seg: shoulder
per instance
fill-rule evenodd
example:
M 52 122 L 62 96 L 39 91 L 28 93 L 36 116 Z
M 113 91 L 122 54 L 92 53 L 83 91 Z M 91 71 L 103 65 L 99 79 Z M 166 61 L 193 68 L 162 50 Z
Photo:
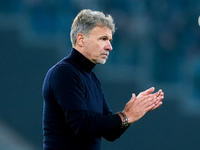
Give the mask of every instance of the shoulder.
M 50 72 L 51 76 L 52 79 L 52 77 L 55 78 L 59 78 L 57 79 L 62 78 L 71 78 L 75 76 L 79 76 L 79 74 L 80 74 L 78 69 L 76 67 L 69 63 L 66 63 L 62 64 L 64 63 L 60 63 L 58 64 L 57 64 L 50 69 L 51 71 L 50 70 L 51 74 Z
M 82 82 L 80 73 L 73 65 L 69 64 L 58 64 L 51 68 L 51 70 L 49 76 L 49 83 L 51 88 L 56 89 L 58 90 L 63 89 L 63 90 L 68 88 L 69 89 L 76 86 L 81 86 L 83 85 Z

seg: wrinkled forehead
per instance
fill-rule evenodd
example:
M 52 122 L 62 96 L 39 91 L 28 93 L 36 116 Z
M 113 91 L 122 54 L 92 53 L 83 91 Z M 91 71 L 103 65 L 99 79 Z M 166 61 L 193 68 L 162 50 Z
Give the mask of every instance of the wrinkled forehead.
M 106 36 L 110 39 L 112 39 L 112 36 L 113 34 L 111 29 L 105 26 L 95 26 L 90 32 L 90 36 Z

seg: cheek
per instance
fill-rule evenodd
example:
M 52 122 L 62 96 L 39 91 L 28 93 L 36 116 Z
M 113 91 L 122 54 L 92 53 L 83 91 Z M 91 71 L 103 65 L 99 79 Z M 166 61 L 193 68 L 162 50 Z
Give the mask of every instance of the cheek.
M 97 49 L 101 48 L 103 45 L 103 43 L 101 42 L 96 42 L 92 43 L 93 47 Z
M 101 52 L 104 48 L 104 44 L 101 42 L 95 42 L 91 44 L 90 45 L 90 49 L 93 51 L 91 52 L 95 54 L 96 53 L 97 54 L 101 53 Z
M 87 49 L 93 57 L 99 57 L 102 52 L 104 48 L 105 44 L 103 41 L 99 40 L 91 40 L 88 42 Z

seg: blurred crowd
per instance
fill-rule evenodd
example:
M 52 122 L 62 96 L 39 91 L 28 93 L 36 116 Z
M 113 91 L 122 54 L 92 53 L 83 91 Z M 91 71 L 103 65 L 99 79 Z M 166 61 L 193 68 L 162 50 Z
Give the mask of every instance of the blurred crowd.
M 165 93 L 165 98 L 163 108 L 156 116 L 145 120 L 146 123 L 141 122 L 137 124 L 134 133 L 138 139 L 134 143 L 128 134 L 126 140 L 115 147 L 124 149 L 123 144 L 128 141 L 128 149 L 132 146 L 147 146 L 156 144 L 157 149 L 194 149 L 199 149 L 193 147 L 199 147 L 198 141 L 199 137 L 198 131 L 199 127 L 200 87 L 200 27 L 198 24 L 198 18 L 200 15 L 200 0 L 82 0 L 0 0 L 0 60 L 1 68 L 0 81 L 1 87 L 0 102 L 0 126 L 8 129 L 1 128 L 0 146 L 11 147 L 6 149 L 17 149 L 17 143 L 20 145 L 18 149 L 23 150 L 24 144 L 29 147 L 36 146 L 41 147 L 42 136 L 41 125 L 42 103 L 41 90 L 43 79 L 47 70 L 56 62 L 67 55 L 71 48 L 70 37 L 69 35 L 72 21 L 79 11 L 85 8 L 102 11 L 113 16 L 117 29 L 113 37 L 112 45 L 113 49 L 106 64 L 95 67 L 96 73 L 102 82 L 105 93 L 114 109 L 121 106 L 120 102 L 124 102 L 130 90 L 136 92 L 147 88 L 152 85 L 157 88 L 162 88 Z M 8 128 L 7 123 L 26 138 L 23 138 Z M 145 127 L 155 126 L 157 133 Z M 144 144 L 144 136 L 146 141 L 150 139 L 149 143 Z M 191 114 L 192 118 L 184 117 Z M 136 128 L 142 125 L 141 128 Z

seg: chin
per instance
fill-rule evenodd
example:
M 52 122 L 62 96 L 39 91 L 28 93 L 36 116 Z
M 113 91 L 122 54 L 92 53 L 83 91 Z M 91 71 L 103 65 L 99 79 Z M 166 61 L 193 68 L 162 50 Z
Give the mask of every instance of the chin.
M 98 60 L 97 59 L 96 64 L 105 64 L 106 62 L 106 60 Z

